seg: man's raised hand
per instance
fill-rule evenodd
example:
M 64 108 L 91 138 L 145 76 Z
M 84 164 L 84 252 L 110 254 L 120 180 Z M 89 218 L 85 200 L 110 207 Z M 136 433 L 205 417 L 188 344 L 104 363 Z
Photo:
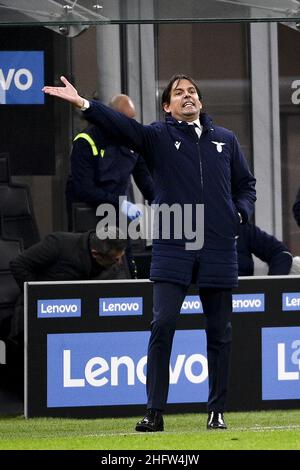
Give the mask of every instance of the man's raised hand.
M 80 108 L 82 107 L 84 102 L 82 97 L 80 96 L 75 88 L 64 76 L 61 76 L 60 78 L 62 82 L 65 86 L 60 87 L 50 86 L 44 86 L 42 90 L 44 93 L 58 97 L 67 101 Z

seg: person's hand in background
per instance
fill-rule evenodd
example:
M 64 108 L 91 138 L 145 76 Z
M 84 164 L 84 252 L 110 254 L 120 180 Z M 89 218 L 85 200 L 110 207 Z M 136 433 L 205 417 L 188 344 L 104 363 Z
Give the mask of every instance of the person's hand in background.
M 129 220 L 134 220 L 138 218 L 142 215 L 142 211 L 134 204 L 124 199 L 121 205 L 121 210 L 122 214 L 126 215 Z

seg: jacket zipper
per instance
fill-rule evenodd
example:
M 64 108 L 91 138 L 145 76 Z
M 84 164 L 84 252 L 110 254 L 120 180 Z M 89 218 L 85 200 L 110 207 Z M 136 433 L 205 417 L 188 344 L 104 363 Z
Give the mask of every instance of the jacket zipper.
M 202 159 L 199 144 L 200 139 L 198 139 L 196 143 L 197 147 L 197 150 L 199 162 L 200 178 L 201 189 L 202 191 L 201 203 L 204 203 L 204 193 L 203 176 Z

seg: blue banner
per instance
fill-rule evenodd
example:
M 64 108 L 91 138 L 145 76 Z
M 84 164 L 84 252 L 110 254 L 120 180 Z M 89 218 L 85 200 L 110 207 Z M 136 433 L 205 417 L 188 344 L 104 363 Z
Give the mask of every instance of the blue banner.
M 283 293 L 282 296 L 282 310 L 285 311 L 300 311 L 300 292 L 290 292 L 288 293 Z
M 56 318 L 77 317 L 81 317 L 81 299 L 46 299 L 44 300 L 38 300 L 37 305 L 37 314 L 38 318 Z
M 195 295 L 190 295 L 186 296 L 184 301 L 182 305 L 180 313 L 183 314 L 198 314 L 203 313 L 203 309 L 201 301 L 199 296 Z
M 262 328 L 262 400 L 269 400 L 300 399 L 300 327 L 280 327 L 276 328 Z
M 233 294 L 233 313 L 259 312 L 265 312 L 265 295 L 262 293 L 252 293 L 250 294 Z
M 68 407 L 146 404 L 146 369 L 149 332 L 128 332 L 88 333 L 60 334 L 48 334 L 47 339 L 47 407 Z M 185 330 L 175 332 L 173 348 L 170 363 L 170 378 L 169 403 L 196 402 L 203 402 L 207 401 L 208 385 L 208 378 L 206 352 L 206 343 L 204 331 Z
M 111 298 L 99 298 L 99 316 L 122 316 L 143 315 L 143 297 L 115 297 Z
M 265 298 L 264 294 L 260 293 L 255 293 L 253 294 L 233 294 L 232 301 L 233 313 L 263 312 L 265 311 Z M 198 314 L 203 313 L 203 307 L 199 296 L 195 295 L 187 295 L 182 305 L 180 313 L 183 314 Z
M 44 51 L 0 51 L 0 104 L 14 105 L 19 104 L 44 104 L 44 94 L 41 89 L 44 85 Z

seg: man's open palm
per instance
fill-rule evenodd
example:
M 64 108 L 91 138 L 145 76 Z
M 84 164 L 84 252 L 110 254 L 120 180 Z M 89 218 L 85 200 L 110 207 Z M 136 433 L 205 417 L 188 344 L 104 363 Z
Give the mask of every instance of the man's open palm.
M 69 81 L 63 76 L 60 77 L 60 78 L 62 82 L 65 86 L 59 87 L 51 86 L 47 86 L 43 87 L 42 91 L 43 91 L 47 94 L 55 96 L 70 102 L 71 103 L 78 107 L 82 107 L 83 103 L 83 98 L 79 96 L 77 91 Z

